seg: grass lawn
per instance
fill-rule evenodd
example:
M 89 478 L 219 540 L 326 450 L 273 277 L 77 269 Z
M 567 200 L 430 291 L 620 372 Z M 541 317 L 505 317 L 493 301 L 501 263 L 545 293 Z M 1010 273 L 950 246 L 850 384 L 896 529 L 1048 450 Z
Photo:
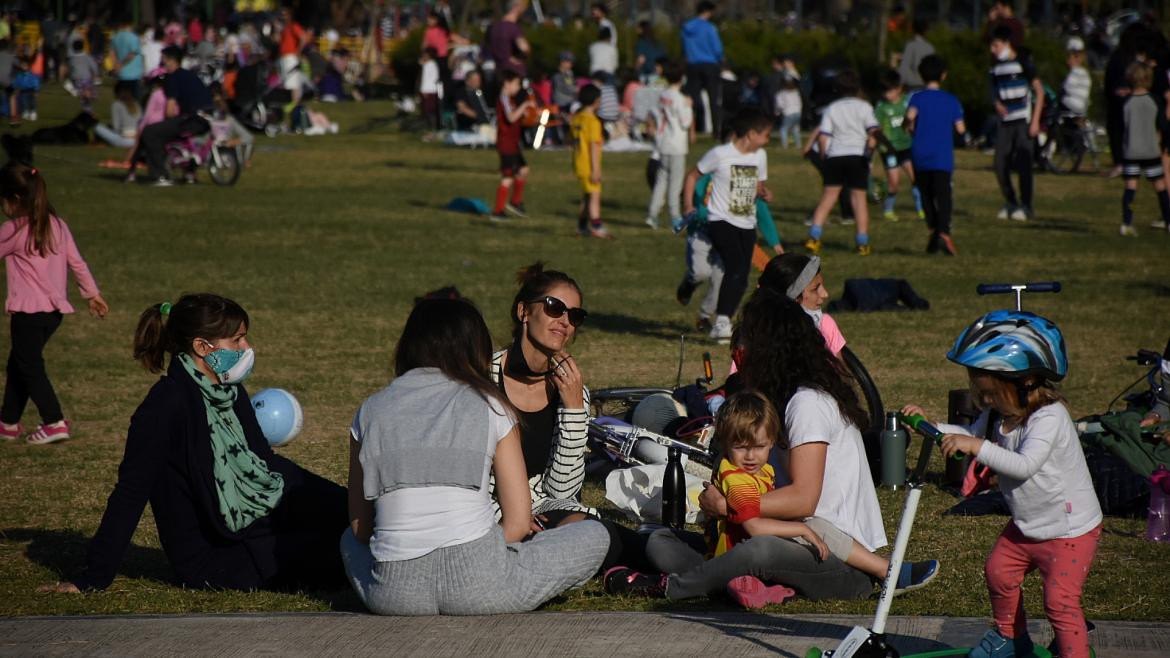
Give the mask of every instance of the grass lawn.
M 254 164 L 231 189 L 202 184 L 163 189 L 125 184 L 95 163 L 120 154 L 107 147 L 42 147 L 35 154 L 58 212 L 68 221 L 112 309 L 104 323 L 80 314 L 68 317 L 47 348 L 46 360 L 67 415 L 78 424 L 74 440 L 38 449 L 13 442 L 0 448 L 0 615 L 323 610 L 360 607 L 350 592 L 291 594 L 188 591 L 174 586 L 149 513 L 145 514 L 118 578 L 107 592 L 83 596 L 36 594 L 36 585 L 78 573 L 114 482 L 128 420 L 154 379 L 131 360 L 130 347 L 137 316 L 147 305 L 205 289 L 233 297 L 250 312 L 258 362 L 249 389 L 279 386 L 295 392 L 306 410 L 305 432 L 281 452 L 337 482 L 345 481 L 347 426 L 360 401 L 390 380 L 392 348 L 416 294 L 451 283 L 478 302 L 501 345 L 510 332 L 508 312 L 516 269 L 539 258 L 572 274 L 582 285 L 590 315 L 573 348 L 591 387 L 671 384 L 675 379 L 679 334 L 689 335 L 688 376 L 698 375 L 700 352 L 711 350 L 718 372 L 727 372 L 728 354 L 692 331 L 695 309 L 679 307 L 673 294 L 683 269 L 683 239 L 642 225 L 648 196 L 642 154 L 604 155 L 604 215 L 618 239 L 604 242 L 575 237 L 577 190 L 568 152 L 530 153 L 529 217 L 504 225 L 442 209 L 452 196 L 494 197 L 496 153 L 444 148 L 395 131 L 388 102 L 325 108 L 343 126 L 340 136 L 259 138 Z M 1137 196 L 1138 239 L 1118 237 L 1120 181 L 1094 176 L 1038 176 L 1035 222 L 996 222 L 1000 201 L 987 156 L 961 152 L 955 178 L 957 259 L 924 255 L 926 235 L 903 194 L 900 223 L 875 222 L 872 258 L 853 255 L 851 229 L 832 224 L 825 234 L 824 271 L 834 298 L 848 277 L 906 277 L 932 305 L 928 313 L 837 314 L 842 330 L 877 382 L 888 407 L 914 401 L 942 416 L 948 389 L 965 387 L 965 374 L 943 356 L 959 331 L 983 311 L 1012 304 L 1008 297 L 977 298 L 976 282 L 1060 279 L 1064 293 L 1026 297 L 1025 307 L 1059 321 L 1069 345 L 1071 367 L 1064 388 L 1075 416 L 1102 411 L 1117 392 L 1140 373 L 1122 358 L 1139 347 L 1161 348 L 1166 342 L 1170 236 L 1145 228 L 1158 212 L 1148 185 Z M 989 615 L 981 565 L 1005 519 L 942 517 L 955 498 L 933 485 L 926 487 L 908 558 L 939 557 L 943 571 L 934 585 L 895 601 L 894 614 Z M 1109 518 L 1083 600 L 1089 617 L 1170 620 L 1170 547 L 1143 541 L 1144 521 Z M 781 234 L 798 250 L 804 231 L 801 221 L 820 193 L 819 178 L 794 152 L 771 147 L 769 180 Z M 664 602 L 607 597 L 595 582 L 554 601 L 549 609 L 664 609 Z M 71 116 L 76 101 L 50 90 L 42 95 L 41 127 Z M 871 601 L 784 604 L 783 612 L 872 612 Z M 897 527 L 903 494 L 879 492 L 891 541 Z M 1039 579 L 1027 581 L 1028 612 L 1043 615 Z M 590 484 L 585 499 L 602 505 L 602 487 Z M 722 604 L 700 601 L 681 606 L 693 609 Z M 31 405 L 24 423 L 38 421 Z M 710 143 L 694 148 L 692 163 Z

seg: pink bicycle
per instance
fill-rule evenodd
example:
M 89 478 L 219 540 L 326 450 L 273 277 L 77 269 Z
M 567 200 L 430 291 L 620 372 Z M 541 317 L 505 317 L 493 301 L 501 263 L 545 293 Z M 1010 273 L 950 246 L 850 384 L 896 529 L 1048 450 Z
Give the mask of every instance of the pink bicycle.
M 198 136 L 187 134 L 166 146 L 166 160 L 172 180 L 180 180 L 180 175 L 188 182 L 195 182 L 195 172 L 205 166 L 213 182 L 226 186 L 235 184 L 241 174 L 241 160 L 237 148 L 229 144 L 230 124 L 205 116 L 210 125 L 210 130 L 207 134 Z

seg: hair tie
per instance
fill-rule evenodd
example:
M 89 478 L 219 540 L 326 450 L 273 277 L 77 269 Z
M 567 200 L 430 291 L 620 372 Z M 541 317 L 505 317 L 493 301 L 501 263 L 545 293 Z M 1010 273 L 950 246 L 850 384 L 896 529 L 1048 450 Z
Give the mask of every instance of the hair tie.
M 159 304 L 159 311 L 162 316 L 169 316 L 172 306 L 171 302 L 164 302 Z
M 38 174 L 38 170 L 34 167 L 30 168 L 30 174 L 35 176 L 36 175 Z

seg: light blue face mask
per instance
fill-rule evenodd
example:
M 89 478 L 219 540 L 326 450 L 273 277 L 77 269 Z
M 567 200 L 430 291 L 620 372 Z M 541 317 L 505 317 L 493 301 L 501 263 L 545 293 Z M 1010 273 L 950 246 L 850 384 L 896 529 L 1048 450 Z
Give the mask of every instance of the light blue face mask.
M 214 350 L 202 358 L 208 366 L 219 378 L 221 383 L 225 384 L 242 382 L 248 377 L 254 365 L 255 356 L 252 347 L 244 350 L 235 350 L 220 348 Z

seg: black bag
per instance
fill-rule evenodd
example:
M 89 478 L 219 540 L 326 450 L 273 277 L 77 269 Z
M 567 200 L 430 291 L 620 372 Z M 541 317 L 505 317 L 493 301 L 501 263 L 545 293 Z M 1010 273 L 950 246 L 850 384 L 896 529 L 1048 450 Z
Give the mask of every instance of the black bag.
M 928 301 L 918 295 L 905 279 L 882 278 L 846 279 L 842 297 L 829 303 L 826 310 L 831 313 L 842 311 L 857 311 L 862 312 L 883 311 L 928 310 L 930 306 Z

